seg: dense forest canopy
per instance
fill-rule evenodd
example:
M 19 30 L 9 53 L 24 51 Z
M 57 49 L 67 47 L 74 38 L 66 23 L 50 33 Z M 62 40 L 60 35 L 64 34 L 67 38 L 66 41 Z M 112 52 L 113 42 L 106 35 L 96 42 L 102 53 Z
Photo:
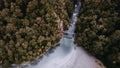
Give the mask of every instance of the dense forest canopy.
M 75 1 L 71 0 L 32 0 L 0 0 L 0 65 L 8 66 L 11 64 L 19 64 L 23 62 L 30 61 L 34 60 L 35 58 L 44 53 L 47 49 L 51 47 L 59 41 L 61 37 L 61 33 L 59 32 L 58 31 L 58 24 L 56 23 L 60 23 L 57 20 L 64 22 L 64 30 L 66 30 L 68 26 L 69 20 L 69 18 L 72 12 L 71 12 L 73 9 Z
M 104 63 L 107 68 L 120 68 L 120 7 L 120 0 L 84 0 L 82 4 L 82 9 L 81 7 L 80 13 L 78 19 L 78 21 L 76 25 L 76 41 L 79 46 L 82 46 L 91 53 L 98 58 Z
M 59 41 L 62 35 L 61 34 L 58 30 L 58 25 L 59 21 L 63 23 L 64 27 L 63 25 L 64 30 L 67 30 L 68 27 L 70 22 L 70 18 L 72 14 L 74 7 L 75 4 L 77 0 L 0 0 L 0 65 L 8 66 L 13 63 L 18 64 L 28 61 L 32 61 L 33 60 L 40 55 L 44 53 L 47 49 L 51 47 Z M 80 12 L 78 16 L 78 20 L 76 26 L 76 32 L 75 30 L 76 36 L 76 40 L 75 38 L 76 43 L 80 46 L 82 46 L 93 55 L 95 56 L 103 62 L 107 68 L 119 68 L 120 66 L 120 7 L 120 0 L 82 0 L 82 6 Z

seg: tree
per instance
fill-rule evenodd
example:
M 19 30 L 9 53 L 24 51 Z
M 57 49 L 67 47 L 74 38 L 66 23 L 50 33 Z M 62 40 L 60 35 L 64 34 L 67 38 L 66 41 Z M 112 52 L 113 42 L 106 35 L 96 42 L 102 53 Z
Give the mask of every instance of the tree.
M 93 55 L 94 55 L 101 60 L 102 60 L 102 61 L 105 65 L 106 66 L 109 68 L 118 68 L 120 67 L 119 63 L 120 64 L 118 57 L 119 57 L 120 47 L 120 42 L 119 44 L 120 38 L 120 28 L 118 27 L 119 25 L 120 18 L 119 13 L 120 15 L 120 9 L 118 8 L 120 1 L 116 0 L 112 1 L 114 0 L 84 0 L 79 14 L 81 15 L 78 17 L 78 21 L 76 25 L 76 41 L 77 41 L 76 43 L 80 46 L 82 46 L 87 50 Z

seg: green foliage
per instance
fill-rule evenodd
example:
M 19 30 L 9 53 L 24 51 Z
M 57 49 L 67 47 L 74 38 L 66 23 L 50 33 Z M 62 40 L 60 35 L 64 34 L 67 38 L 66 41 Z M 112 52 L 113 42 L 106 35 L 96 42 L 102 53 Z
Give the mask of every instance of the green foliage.
M 120 66 L 120 54 L 119 56 L 120 50 L 120 19 L 120 9 L 118 8 L 119 6 L 120 1 L 116 0 L 84 0 L 82 6 L 81 11 L 80 9 L 80 14 L 78 18 L 78 23 L 76 25 L 76 41 L 80 47 L 81 46 L 82 46 L 87 50 L 94 55 L 104 63 L 107 68 L 119 68 Z
M 66 30 L 68 26 L 69 20 L 68 12 L 69 12 L 71 16 L 71 11 L 67 11 L 68 10 L 72 10 L 73 8 L 73 3 L 71 3 L 71 1 L 74 2 L 73 0 L 36 0 L 0 0 L 0 65 L 8 66 L 15 63 L 15 64 L 19 64 L 26 61 L 31 61 L 33 60 L 38 56 L 43 53 L 49 48 L 60 40 L 61 36 L 61 33 L 58 33 L 58 25 L 56 21 L 56 16 L 53 14 L 56 13 L 57 17 L 59 17 L 61 21 L 65 22 L 65 26 L 62 27 L 66 27 L 65 30 Z M 68 8 L 71 4 L 72 8 Z M 67 10 L 66 9 L 67 7 Z M 20 58 L 22 59 L 19 59 Z

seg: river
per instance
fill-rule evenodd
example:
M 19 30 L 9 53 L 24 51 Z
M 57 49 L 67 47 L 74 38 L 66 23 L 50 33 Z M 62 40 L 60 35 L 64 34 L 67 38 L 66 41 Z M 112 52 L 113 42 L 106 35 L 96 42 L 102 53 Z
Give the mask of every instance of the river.
M 71 18 L 71 21 L 70 26 L 68 30 L 64 32 L 63 36 L 60 41 L 55 48 L 54 48 L 50 50 L 45 54 L 42 56 L 43 57 L 36 60 L 36 61 L 30 64 L 28 63 L 29 64 L 24 64 L 14 68 L 105 68 L 103 64 L 97 59 L 94 57 L 90 55 L 81 47 L 77 47 L 76 43 L 75 45 L 74 43 L 74 39 L 75 35 L 74 37 L 75 25 L 77 20 L 77 16 L 79 12 L 80 6 L 81 8 L 81 4 L 80 0 L 78 0 L 77 5 L 76 3 L 75 8 L 73 14 Z

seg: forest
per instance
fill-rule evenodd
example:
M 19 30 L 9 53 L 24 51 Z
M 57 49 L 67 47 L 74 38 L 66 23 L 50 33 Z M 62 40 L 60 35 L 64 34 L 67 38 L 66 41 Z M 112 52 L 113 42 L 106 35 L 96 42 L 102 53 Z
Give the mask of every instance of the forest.
M 81 7 L 80 12 L 78 17 L 78 21 L 76 25 L 76 43 L 80 46 L 82 46 L 90 53 L 95 56 L 102 61 L 107 68 L 120 68 L 120 7 L 120 0 L 84 0 L 82 4 L 82 9 Z
M 59 19 L 59 20 L 64 22 L 64 30 L 66 30 L 69 25 L 68 24 L 69 18 L 69 14 L 73 13 L 71 12 L 67 12 L 72 10 L 74 6 L 73 6 L 75 1 L 69 0 L 51 0 L 53 1 L 47 0 L 0 0 L 0 65 L 6 66 L 6 67 L 11 65 L 12 64 L 18 64 L 29 61 L 33 61 L 34 60 L 39 56 L 46 52 L 49 48 L 54 46 L 59 41 L 62 36 L 62 33 L 58 31 L 58 24 L 57 20 Z M 70 7 L 71 5 L 72 7 Z
M 54 47 L 55 44 L 61 39 L 62 35 L 62 33 L 58 31 L 58 20 L 62 21 L 64 30 L 66 30 L 69 26 L 71 16 L 73 12 L 74 6 L 77 1 L 78 0 L 0 0 L 0 65 L 6 66 L 5 67 L 5 68 L 11 65 L 12 64 L 20 64 L 24 62 L 31 61 L 35 60 L 36 58 L 46 52 L 48 48 Z M 82 0 L 82 4 L 78 18 L 76 26 L 75 36 L 75 44 L 76 42 L 78 46 L 81 46 L 86 49 L 89 53 L 93 55 L 97 58 L 102 61 L 107 68 L 119 68 L 120 66 L 120 7 L 120 0 Z

